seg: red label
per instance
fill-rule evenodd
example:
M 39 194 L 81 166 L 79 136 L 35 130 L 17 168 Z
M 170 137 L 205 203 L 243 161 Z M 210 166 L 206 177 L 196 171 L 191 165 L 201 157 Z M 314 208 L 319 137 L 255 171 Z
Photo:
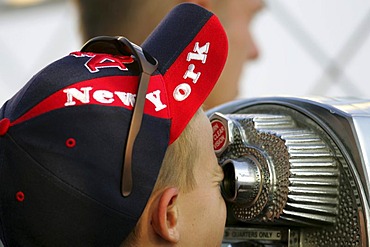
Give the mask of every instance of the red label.
M 211 123 L 213 131 L 213 144 L 215 152 L 219 152 L 225 147 L 227 138 L 227 134 L 226 129 L 222 122 L 218 120 L 213 120 Z

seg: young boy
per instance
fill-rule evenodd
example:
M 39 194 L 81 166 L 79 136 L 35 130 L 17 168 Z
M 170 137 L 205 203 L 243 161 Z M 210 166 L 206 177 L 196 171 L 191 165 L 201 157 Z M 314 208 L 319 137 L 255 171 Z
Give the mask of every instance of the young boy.
M 123 37 L 99 37 L 91 40 L 78 52 L 74 52 L 48 66 L 37 74 L 12 98 L 3 105 L 0 111 L 0 236 L 4 246 L 129 246 L 161 246 L 165 245 L 194 246 L 220 245 L 226 216 L 225 205 L 220 193 L 219 184 L 223 178 L 222 169 L 218 166 L 212 147 L 212 131 L 207 118 L 200 108 L 219 77 L 227 57 L 227 41 L 225 33 L 216 16 L 201 7 L 191 4 L 182 4 L 172 10 L 140 48 Z

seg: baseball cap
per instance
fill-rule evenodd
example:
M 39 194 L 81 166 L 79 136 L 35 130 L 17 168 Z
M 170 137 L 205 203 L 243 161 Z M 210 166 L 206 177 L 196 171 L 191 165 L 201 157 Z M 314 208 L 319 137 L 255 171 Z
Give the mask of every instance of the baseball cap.
M 212 13 L 197 5 L 187 3 L 179 5 L 172 10 L 140 47 L 133 44 L 123 37 L 98 37 L 91 40 L 78 52 L 74 52 L 50 64 L 34 76 L 22 89 L 3 105 L 0 111 L 0 238 L 5 246 L 118 246 L 134 228 L 147 202 L 156 181 L 167 147 L 177 139 L 195 113 L 201 106 L 215 84 L 223 68 L 227 55 L 227 38 L 218 18 Z M 127 188 L 124 168 L 128 162 L 130 167 L 127 173 L 132 180 Z M 128 141 L 131 132 L 136 126 L 132 140 Z M 138 118 L 133 116 L 139 107 Z M 128 151 L 128 142 L 132 148 Z

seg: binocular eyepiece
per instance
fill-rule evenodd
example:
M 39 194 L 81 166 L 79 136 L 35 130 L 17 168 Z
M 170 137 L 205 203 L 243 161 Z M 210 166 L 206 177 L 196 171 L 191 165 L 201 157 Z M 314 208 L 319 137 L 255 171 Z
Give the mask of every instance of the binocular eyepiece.
M 235 160 L 227 160 L 221 165 L 223 169 L 225 178 L 221 185 L 221 189 L 223 196 L 226 200 L 231 202 L 235 202 L 242 205 L 250 205 L 254 204 L 260 195 L 262 190 L 263 178 L 261 174 L 261 170 L 257 161 L 252 158 L 244 157 L 243 159 Z

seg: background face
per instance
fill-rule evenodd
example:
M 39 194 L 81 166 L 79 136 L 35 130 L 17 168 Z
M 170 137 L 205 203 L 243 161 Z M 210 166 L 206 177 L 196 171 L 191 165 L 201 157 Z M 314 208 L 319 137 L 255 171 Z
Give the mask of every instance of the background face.
M 256 61 L 245 64 L 246 69 L 241 78 L 242 84 L 239 97 L 252 97 L 266 95 L 279 95 L 283 94 L 296 95 L 361 96 L 370 98 L 370 91 L 367 86 L 370 75 L 368 67 L 370 63 L 370 1 L 329 0 L 313 2 L 309 0 L 294 1 L 284 0 L 266 0 L 264 8 L 252 22 L 252 33 L 259 50 L 259 57 Z M 76 12 L 71 1 L 65 0 L 38 1 L 42 4 L 18 8 L 10 6 L 10 0 L 1 0 L 0 8 L 0 105 L 9 98 L 37 72 L 46 65 L 72 51 L 79 49 L 83 42 L 80 38 Z
M 206 108 L 211 108 L 234 99 L 239 95 L 241 86 L 240 85 L 241 76 L 244 68 L 244 65 L 258 58 L 259 53 L 255 38 L 251 30 L 251 27 L 256 15 L 263 8 L 264 4 L 262 0 L 229 0 L 227 1 L 213 1 L 211 8 L 220 19 L 224 27 L 227 34 L 229 43 L 228 56 L 225 66 L 217 84 L 204 104 Z

